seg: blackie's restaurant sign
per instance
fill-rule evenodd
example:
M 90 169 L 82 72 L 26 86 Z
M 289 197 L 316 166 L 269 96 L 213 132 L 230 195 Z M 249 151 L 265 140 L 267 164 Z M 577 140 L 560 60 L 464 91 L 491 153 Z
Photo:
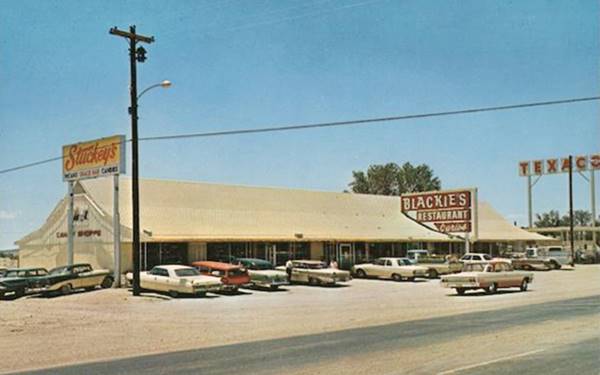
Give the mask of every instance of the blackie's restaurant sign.
M 431 225 L 440 232 L 449 233 L 459 233 L 464 234 L 469 233 L 476 236 L 476 223 L 477 189 L 461 189 L 455 190 L 435 191 L 405 194 L 401 196 L 401 209 L 403 213 L 417 221 L 427 225 Z

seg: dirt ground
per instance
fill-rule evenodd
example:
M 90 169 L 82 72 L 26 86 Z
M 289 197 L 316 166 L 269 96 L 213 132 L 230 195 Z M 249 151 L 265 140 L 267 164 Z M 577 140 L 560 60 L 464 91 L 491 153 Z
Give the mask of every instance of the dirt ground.
M 441 288 L 438 280 L 403 282 L 376 280 L 353 280 L 345 287 L 328 287 L 290 286 L 278 292 L 246 290 L 236 295 L 210 295 L 205 298 L 185 298 L 173 299 L 162 295 L 146 293 L 141 297 L 132 297 L 130 291 L 123 289 L 100 290 L 53 298 L 29 297 L 14 301 L 0 301 L 0 352 L 2 356 L 0 372 L 7 372 L 140 355 L 315 333 L 496 309 L 600 294 L 600 265 L 586 265 L 570 270 L 535 272 L 535 279 L 527 293 L 510 290 L 494 295 L 475 293 L 457 297 L 453 290 Z

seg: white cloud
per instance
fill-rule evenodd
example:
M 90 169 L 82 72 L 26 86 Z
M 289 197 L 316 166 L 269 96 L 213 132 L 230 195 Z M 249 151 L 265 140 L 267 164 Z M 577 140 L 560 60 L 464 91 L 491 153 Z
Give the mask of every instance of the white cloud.
M 8 220 L 16 218 L 19 214 L 19 212 L 12 212 L 4 210 L 0 210 L 0 220 Z

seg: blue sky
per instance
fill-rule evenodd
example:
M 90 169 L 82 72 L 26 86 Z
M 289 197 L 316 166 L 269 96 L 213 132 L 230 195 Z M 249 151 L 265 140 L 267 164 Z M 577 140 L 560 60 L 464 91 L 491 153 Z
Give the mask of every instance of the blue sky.
M 0 169 L 60 155 L 61 145 L 116 134 L 130 134 L 127 44 L 108 33 L 109 27 L 137 25 L 138 32 L 157 39 L 148 49 L 148 61 L 138 67 L 139 89 L 168 78 L 174 87 L 150 92 L 140 102 L 140 136 L 150 136 L 408 114 L 599 95 L 599 6 L 597 1 L 398 1 L 387 0 L 311 1 L 10 1 L 0 0 Z M 600 105 L 596 102 L 570 105 L 388 123 L 376 125 L 282 133 L 140 143 L 140 175 L 144 177 L 340 191 L 348 187 L 352 170 L 366 169 L 371 163 L 429 163 L 446 188 L 478 186 L 480 199 L 488 201 L 510 219 L 526 225 L 526 183 L 517 170 L 517 161 L 600 152 Z M 61 178 L 61 166 L 58 162 L 3 175 L 0 190 L 0 249 L 11 247 L 15 240 L 39 226 L 67 189 Z M 534 189 L 534 211 L 567 208 L 567 175 L 545 176 Z M 575 177 L 575 208 L 589 209 L 589 187 L 581 177 Z

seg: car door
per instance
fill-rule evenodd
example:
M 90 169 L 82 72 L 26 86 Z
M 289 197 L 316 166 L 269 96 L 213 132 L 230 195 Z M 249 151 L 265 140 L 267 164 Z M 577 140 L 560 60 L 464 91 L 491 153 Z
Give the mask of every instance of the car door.
M 305 265 L 301 264 L 295 264 L 292 269 L 291 275 L 291 279 L 294 281 L 299 282 L 308 282 L 309 271 L 310 271 Z

